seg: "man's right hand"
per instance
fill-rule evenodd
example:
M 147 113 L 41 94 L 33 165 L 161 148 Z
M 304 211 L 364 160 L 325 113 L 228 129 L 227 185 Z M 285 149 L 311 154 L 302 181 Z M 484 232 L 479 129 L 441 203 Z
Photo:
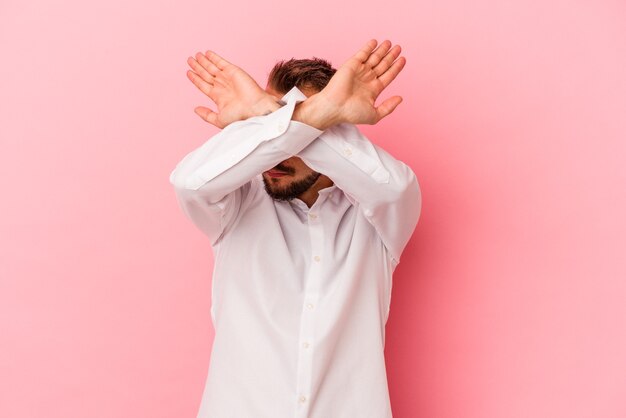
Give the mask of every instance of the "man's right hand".
M 322 130 L 339 123 L 364 124 L 374 124 L 391 113 L 402 101 L 402 96 L 393 96 L 383 101 L 379 106 L 375 106 L 375 102 L 380 94 L 395 78 L 405 65 L 407 59 L 399 56 L 401 49 L 399 45 L 391 47 L 391 42 L 387 40 L 382 43 L 376 49 L 377 42 L 374 38 L 365 44 L 358 52 L 347 60 L 336 72 L 322 91 L 311 96 L 297 107 L 293 118 Z
M 204 54 L 198 52 L 195 59 L 190 56 L 187 61 L 193 71 L 188 70 L 187 75 L 190 80 L 217 105 L 217 112 L 202 106 L 197 106 L 194 110 L 202 119 L 222 129 L 233 122 L 246 119 L 250 117 L 271 112 L 280 108 L 280 104 L 257 84 L 255 80 L 242 69 L 232 64 L 214 52 L 209 50 Z

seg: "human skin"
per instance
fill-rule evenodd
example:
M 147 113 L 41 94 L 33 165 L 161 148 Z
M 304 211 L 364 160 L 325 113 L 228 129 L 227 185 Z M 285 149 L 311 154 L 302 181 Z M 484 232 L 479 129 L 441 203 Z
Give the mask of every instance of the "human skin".
M 375 101 L 383 90 L 395 79 L 406 63 L 406 59 L 400 56 L 401 48 L 398 44 L 391 48 L 391 42 L 386 40 L 377 46 L 377 40 L 371 39 L 343 64 L 338 69 L 322 91 L 302 90 L 307 99 L 296 105 L 292 118 L 323 131 L 338 123 L 365 124 L 374 124 L 390 114 L 402 101 L 402 96 L 393 96 L 383 101 L 379 106 L 375 106 Z M 195 107 L 195 112 L 204 120 L 220 128 L 224 128 L 232 122 L 270 113 L 282 106 L 278 103 L 284 92 L 278 92 L 268 85 L 264 91 L 242 68 L 231 63 L 209 49 L 205 54 L 198 52 L 195 58 L 189 57 L 187 61 L 193 71 L 187 70 L 188 79 L 217 105 L 217 112 L 203 106 Z M 263 177 L 267 180 L 272 188 L 287 187 L 289 183 L 302 179 L 314 172 L 298 157 L 294 156 L 283 161 L 274 168 L 263 173 Z M 317 199 L 318 191 L 333 184 L 331 179 L 322 174 L 312 186 L 298 197 L 310 207 Z M 278 177 L 272 175 L 280 173 L 283 167 L 291 172 Z
M 266 182 L 272 190 L 285 189 L 291 183 L 305 178 L 310 175 L 316 172 L 306 165 L 302 159 L 296 156 L 292 156 L 278 164 L 276 167 L 263 173 Z M 324 188 L 332 186 L 334 183 L 328 176 L 321 174 L 314 184 L 297 197 L 310 207 L 311 207 L 318 197 L 318 191 Z M 278 102 L 286 92 L 278 92 L 268 84 L 265 90 L 268 93 Z M 291 172 L 291 174 L 287 174 L 280 177 L 271 177 L 274 172 L 282 170 L 283 168 Z M 310 89 L 301 89 L 307 98 L 319 91 Z

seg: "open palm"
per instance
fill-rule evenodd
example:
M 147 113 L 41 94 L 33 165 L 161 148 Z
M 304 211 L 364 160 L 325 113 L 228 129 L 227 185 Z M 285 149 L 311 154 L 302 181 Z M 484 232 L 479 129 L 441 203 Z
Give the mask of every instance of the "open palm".
M 398 58 L 401 50 L 399 44 L 391 48 L 391 42 L 386 40 L 375 49 L 377 41 L 373 39 L 368 42 L 353 56 L 344 63 L 333 76 L 326 87 L 322 91 L 326 104 L 334 108 L 341 116 L 341 121 L 356 124 L 374 124 L 384 117 L 391 113 L 402 100 L 401 96 L 394 96 L 385 100 L 377 108 L 374 103 L 380 94 L 395 78 L 405 65 L 406 61 L 404 57 Z
M 189 57 L 187 61 L 193 71 L 188 70 L 187 75 L 194 85 L 209 97 L 217 105 L 217 112 L 207 107 L 199 106 L 195 108 L 195 112 L 204 120 L 218 127 L 222 128 L 235 121 L 242 120 L 255 115 L 255 108 L 270 96 L 263 90 L 249 74 L 239 67 L 229 62 L 214 52 L 208 50 L 205 54 L 197 53 L 195 58 Z

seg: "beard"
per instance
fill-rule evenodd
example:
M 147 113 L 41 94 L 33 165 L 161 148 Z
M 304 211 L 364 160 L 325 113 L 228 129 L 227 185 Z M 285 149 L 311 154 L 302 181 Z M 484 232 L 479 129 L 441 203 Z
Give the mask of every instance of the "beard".
M 291 182 L 289 185 L 283 188 L 275 190 L 270 184 L 271 180 L 269 182 L 263 175 L 263 180 L 266 192 L 275 200 L 286 201 L 290 201 L 308 190 L 317 180 L 322 173 L 315 172 L 300 180 Z

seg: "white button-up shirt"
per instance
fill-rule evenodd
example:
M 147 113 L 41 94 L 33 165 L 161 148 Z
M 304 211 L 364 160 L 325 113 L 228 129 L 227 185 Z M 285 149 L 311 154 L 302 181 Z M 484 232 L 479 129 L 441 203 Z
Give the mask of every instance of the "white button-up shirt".
M 384 357 L 385 327 L 389 313 L 393 272 L 417 223 L 421 208 L 421 192 L 415 175 L 409 167 L 363 136 L 353 124 L 338 124 L 324 131 L 291 119 L 296 104 L 307 97 L 295 87 L 282 98 L 283 106 L 270 114 L 232 123 L 183 158 L 170 175 L 180 207 L 189 219 L 210 239 L 214 254 L 211 315 L 215 330 L 209 370 L 197 418 L 392 418 Z M 307 166 L 329 177 L 335 185 L 319 190 L 319 197 L 310 208 L 297 197 L 290 202 L 274 200 L 265 191 L 261 173 L 296 154 Z

